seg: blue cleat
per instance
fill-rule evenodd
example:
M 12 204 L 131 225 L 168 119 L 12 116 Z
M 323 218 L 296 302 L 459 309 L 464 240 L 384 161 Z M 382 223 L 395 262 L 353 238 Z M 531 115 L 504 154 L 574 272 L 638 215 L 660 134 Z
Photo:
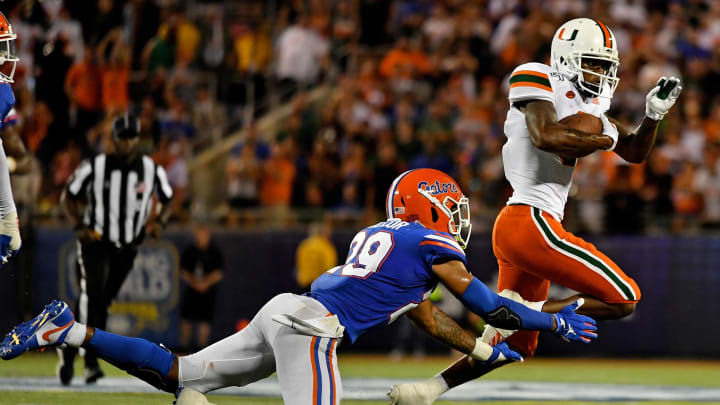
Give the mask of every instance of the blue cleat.
M 74 316 L 66 303 L 59 300 L 53 300 L 50 304 L 46 305 L 43 311 L 36 317 L 15 327 L 4 339 L 0 345 L 0 359 L 9 360 L 14 358 L 29 350 L 35 350 L 55 346 L 59 346 L 63 345 L 66 337 L 72 326 L 75 322 Z

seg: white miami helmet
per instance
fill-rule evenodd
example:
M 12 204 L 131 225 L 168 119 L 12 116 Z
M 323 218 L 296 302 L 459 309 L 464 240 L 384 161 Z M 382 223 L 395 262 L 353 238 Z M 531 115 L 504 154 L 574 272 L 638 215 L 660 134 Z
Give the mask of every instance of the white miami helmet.
M 611 98 L 620 80 L 616 77 L 619 61 L 615 36 L 607 26 L 598 20 L 586 18 L 577 18 L 568 21 L 559 27 L 553 38 L 551 49 L 551 64 L 554 69 L 573 82 L 584 92 L 590 95 Z M 582 59 L 590 59 L 601 62 L 605 68 L 602 74 L 591 70 L 582 68 Z M 590 83 L 584 80 L 583 73 L 601 77 L 598 84 Z M 609 91 L 603 91 L 608 85 Z

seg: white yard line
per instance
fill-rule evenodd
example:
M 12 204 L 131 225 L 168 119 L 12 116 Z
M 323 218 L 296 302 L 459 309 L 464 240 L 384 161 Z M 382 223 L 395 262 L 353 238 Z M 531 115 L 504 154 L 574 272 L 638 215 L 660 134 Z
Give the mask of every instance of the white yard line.
M 449 392 L 442 396 L 442 400 L 473 401 L 525 400 L 542 401 L 716 401 L 720 401 L 720 388 L 607 384 L 504 381 L 485 380 L 468 383 Z M 56 378 L 46 377 L 29 377 L 25 378 L 0 378 L 0 391 L 75 391 L 90 392 L 155 393 L 159 392 L 150 386 L 134 378 L 102 378 L 97 385 L 86 385 L 77 378 L 75 384 L 68 387 L 61 387 Z M 385 379 L 343 378 L 344 399 L 369 400 L 384 400 L 392 384 L 413 380 Z M 241 388 L 233 387 L 220 390 L 212 393 L 222 395 L 280 397 L 280 388 L 276 378 L 269 378 Z

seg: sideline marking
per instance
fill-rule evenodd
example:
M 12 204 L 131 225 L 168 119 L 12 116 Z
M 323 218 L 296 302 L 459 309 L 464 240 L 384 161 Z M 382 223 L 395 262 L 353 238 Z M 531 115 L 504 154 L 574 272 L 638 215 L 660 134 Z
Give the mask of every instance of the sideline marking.
M 442 400 L 469 401 L 529 400 L 540 401 L 700 401 L 720 401 L 720 388 L 710 388 L 700 387 L 573 383 L 503 381 L 484 380 L 468 383 L 456 388 L 442 396 Z M 149 385 L 135 378 L 110 377 L 99 380 L 97 384 L 88 386 L 75 379 L 75 385 L 61 387 L 55 377 L 28 377 L 24 378 L 0 378 L 0 391 L 30 391 L 124 393 L 160 393 Z M 345 399 L 368 400 L 387 400 L 386 394 L 393 384 L 417 381 L 408 379 L 386 379 L 346 378 L 342 380 Z M 280 387 L 276 378 L 272 377 L 240 388 L 236 387 L 225 388 L 211 393 L 215 395 L 280 397 Z

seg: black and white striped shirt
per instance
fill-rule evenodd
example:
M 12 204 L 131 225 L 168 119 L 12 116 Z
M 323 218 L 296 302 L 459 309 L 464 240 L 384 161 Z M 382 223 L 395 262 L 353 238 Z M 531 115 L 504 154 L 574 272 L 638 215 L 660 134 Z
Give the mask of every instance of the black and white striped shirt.
M 172 198 L 173 192 L 163 167 L 155 164 L 148 156 L 141 156 L 129 165 L 122 162 L 114 155 L 101 154 L 80 163 L 67 185 L 67 197 L 76 200 L 85 196 L 88 203 L 84 214 L 83 223 L 98 232 L 106 240 L 119 245 L 129 244 L 137 241 L 144 236 L 145 223 L 152 207 L 152 193 L 156 194 L 161 203 L 166 204 Z

